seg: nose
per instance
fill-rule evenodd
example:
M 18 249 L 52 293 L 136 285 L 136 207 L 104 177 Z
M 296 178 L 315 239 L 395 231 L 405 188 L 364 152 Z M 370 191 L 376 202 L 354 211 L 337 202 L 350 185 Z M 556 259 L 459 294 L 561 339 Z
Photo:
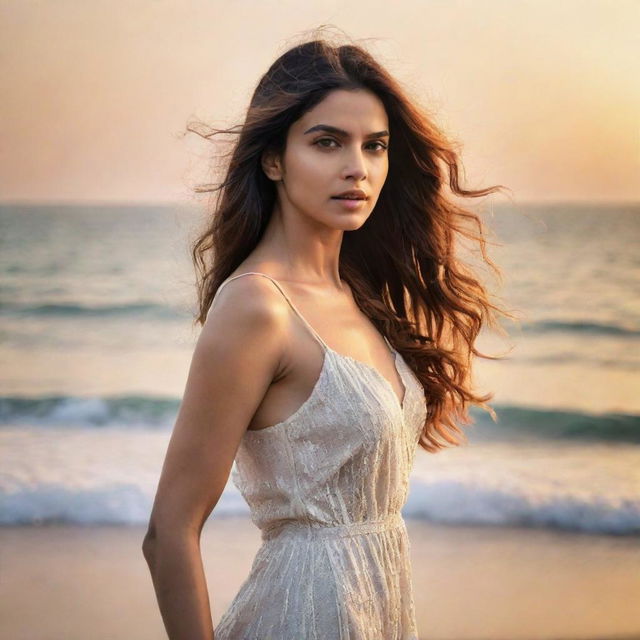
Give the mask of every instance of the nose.
M 342 176 L 344 178 L 354 178 L 361 181 L 367 177 L 367 171 L 363 153 L 360 149 L 355 149 L 355 150 L 347 154 L 347 159 Z

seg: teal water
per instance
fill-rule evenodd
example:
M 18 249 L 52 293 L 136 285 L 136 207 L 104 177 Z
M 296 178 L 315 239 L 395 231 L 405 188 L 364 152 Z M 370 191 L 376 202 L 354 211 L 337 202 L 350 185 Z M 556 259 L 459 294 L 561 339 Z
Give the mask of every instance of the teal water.
M 189 240 L 195 236 L 201 215 L 196 209 L 168 207 L 0 206 L 0 396 L 0 522 L 80 521 L 140 522 L 146 519 L 198 331 L 192 324 L 195 302 L 194 278 L 189 255 Z M 441 521 L 519 523 L 618 533 L 640 530 L 640 298 L 640 206 L 502 205 L 483 215 L 500 245 L 488 249 L 506 275 L 500 297 L 522 315 L 519 324 L 503 322 L 515 350 L 501 363 L 478 363 L 483 380 L 495 391 L 496 426 L 483 411 L 471 411 L 477 423 L 470 433 L 471 446 L 433 456 L 419 453 L 406 515 Z M 216 510 L 220 513 L 242 512 L 246 507 L 231 484 Z M 483 466 L 479 453 L 492 460 L 492 467 Z M 495 337 L 485 336 L 486 344 L 495 344 Z M 531 456 L 533 450 L 549 455 Z

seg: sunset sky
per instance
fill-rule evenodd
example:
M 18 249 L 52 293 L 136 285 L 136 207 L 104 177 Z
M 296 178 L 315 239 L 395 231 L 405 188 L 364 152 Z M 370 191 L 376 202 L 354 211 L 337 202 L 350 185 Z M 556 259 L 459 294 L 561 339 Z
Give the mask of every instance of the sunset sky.
M 422 104 L 436 111 L 437 122 L 460 143 L 468 187 L 506 184 L 517 200 L 640 201 L 640 0 L 431 0 L 398 2 L 280 1 L 48 0 L 0 0 L 0 202 L 51 201 L 176 202 L 190 200 L 193 186 L 206 180 L 211 146 L 192 134 L 180 137 L 188 122 L 197 117 L 220 127 L 239 123 L 256 83 L 274 59 L 312 29 L 329 23 L 364 43 Z

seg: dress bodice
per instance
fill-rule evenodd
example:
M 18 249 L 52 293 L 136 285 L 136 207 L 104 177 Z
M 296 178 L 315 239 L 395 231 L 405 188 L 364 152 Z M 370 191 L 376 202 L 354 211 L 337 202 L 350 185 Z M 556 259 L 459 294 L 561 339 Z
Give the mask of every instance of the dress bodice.
M 405 390 L 401 401 L 387 379 L 373 366 L 332 350 L 298 311 L 277 281 L 265 274 L 250 272 L 227 279 L 223 284 L 250 273 L 270 278 L 324 349 L 324 359 L 320 374 L 308 398 L 286 420 L 265 428 L 244 432 L 230 477 L 250 507 L 252 521 L 261 529 L 263 545 L 255 558 L 251 574 L 216 629 L 216 639 L 247 638 L 317 638 L 343 640 L 417 640 L 411 585 L 407 533 L 401 510 L 408 497 L 409 477 L 427 409 L 422 385 L 404 360 L 385 338 Z

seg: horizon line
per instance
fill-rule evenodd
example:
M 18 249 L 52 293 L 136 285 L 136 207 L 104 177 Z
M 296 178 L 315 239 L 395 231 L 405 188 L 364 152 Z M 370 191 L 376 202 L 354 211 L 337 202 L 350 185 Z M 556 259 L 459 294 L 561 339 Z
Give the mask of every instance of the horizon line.
M 110 200 L 88 199 L 68 200 L 46 199 L 24 199 L 6 200 L 0 199 L 0 206 L 4 207 L 35 206 L 135 206 L 144 207 L 161 206 L 165 207 L 184 206 L 202 206 L 201 202 L 182 200 L 134 200 L 114 199 Z M 624 199 L 606 198 L 590 199 L 566 198 L 564 199 L 543 199 L 503 200 L 485 204 L 492 204 L 497 206 L 512 205 L 603 205 L 607 204 L 624 205 L 640 205 L 640 199 Z

